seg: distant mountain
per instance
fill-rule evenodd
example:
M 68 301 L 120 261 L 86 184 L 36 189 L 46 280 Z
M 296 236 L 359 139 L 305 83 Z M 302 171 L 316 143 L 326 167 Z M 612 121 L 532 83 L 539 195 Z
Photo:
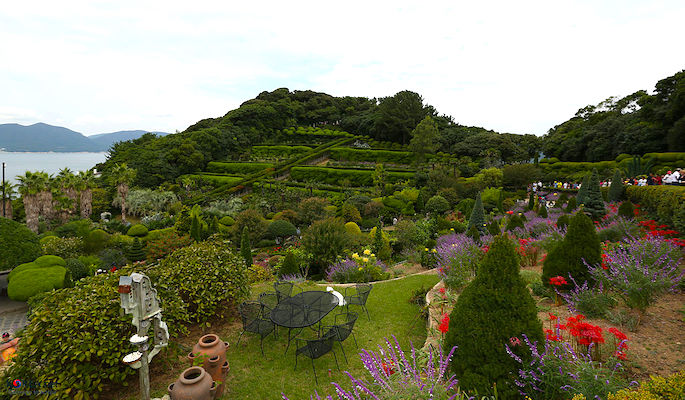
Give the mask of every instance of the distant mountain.
M 0 149 L 7 151 L 40 152 L 96 152 L 107 151 L 114 142 L 135 139 L 148 132 L 141 130 L 123 131 L 87 136 L 66 128 L 40 123 L 27 126 L 12 123 L 10 124 L 0 124 Z M 163 136 L 169 134 L 162 132 L 152 132 L 158 135 Z

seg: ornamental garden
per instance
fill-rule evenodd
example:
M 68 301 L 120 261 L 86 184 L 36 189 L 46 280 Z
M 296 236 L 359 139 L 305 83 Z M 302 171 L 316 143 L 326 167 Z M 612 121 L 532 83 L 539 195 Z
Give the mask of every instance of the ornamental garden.
M 224 354 L 230 368 L 222 381 L 222 398 L 445 399 L 489 398 L 506 399 L 593 399 L 684 398 L 683 238 L 685 227 L 685 187 L 676 185 L 628 186 L 623 181 L 650 172 L 661 174 L 685 165 L 685 153 L 655 153 L 600 163 L 539 162 L 492 165 L 487 158 L 465 162 L 448 154 L 371 139 L 330 127 L 286 127 L 262 143 L 155 188 L 135 186 L 138 170 L 118 162 L 99 177 L 89 172 L 76 175 L 65 169 L 56 177 L 29 171 L 12 192 L 10 218 L 0 218 L 1 270 L 6 271 L 8 298 L 27 305 L 27 323 L 11 334 L 19 342 L 3 353 L 2 398 L 67 398 L 140 399 L 137 372 L 121 361 L 135 349 L 128 340 L 135 332 L 130 315 L 122 313 L 117 291 L 121 277 L 145 273 L 156 292 L 169 333 L 169 344 L 149 363 L 151 396 L 160 398 L 190 365 L 186 357 L 200 337 L 211 332 L 229 344 Z M 261 338 L 241 324 L 241 305 L 274 290 L 274 282 L 292 282 L 296 293 L 331 289 L 344 295 L 354 291 L 356 283 L 372 283 L 366 303 L 337 308 L 321 320 L 321 326 L 336 325 L 335 313 L 355 312 L 354 339 L 342 341 L 311 363 L 301 356 L 294 370 L 297 344 L 289 344 L 290 330 L 278 326 Z M 414 137 L 435 124 L 429 116 L 414 129 Z M 314 340 L 323 332 L 304 329 L 295 337 Z M 582 182 L 580 190 L 559 188 L 565 181 Z M 16 380 L 31 383 L 30 388 L 13 386 Z

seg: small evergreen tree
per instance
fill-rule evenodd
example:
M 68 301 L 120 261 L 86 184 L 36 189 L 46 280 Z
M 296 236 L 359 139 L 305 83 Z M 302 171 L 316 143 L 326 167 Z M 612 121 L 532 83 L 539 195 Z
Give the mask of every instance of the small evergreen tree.
M 373 247 L 372 245 L 373 251 L 377 254 L 379 254 L 383 248 L 383 235 L 381 227 L 378 225 L 375 230 L 375 232 L 373 240 Z
M 622 175 L 619 169 L 616 169 L 612 178 L 612 181 L 608 193 L 608 202 L 617 202 L 621 201 L 623 194 L 624 190 L 624 186 L 622 180 Z
M 524 222 L 520 214 L 512 214 L 507 218 L 506 229 L 508 231 L 513 231 L 514 229 L 519 228 L 523 229 L 524 227 Z
M 537 213 L 539 217 L 543 218 L 547 218 L 548 216 L 548 214 L 547 207 L 541 205 Z
M 138 261 L 142 261 L 146 259 L 146 254 L 144 250 L 143 246 L 138 237 L 134 237 L 134 241 L 129 248 L 129 250 L 126 255 L 127 259 L 134 262 Z
M 475 242 L 480 243 L 480 233 L 476 226 L 472 226 L 467 230 L 466 235 L 473 239 Z
M 570 216 L 568 214 L 564 214 L 564 215 L 559 216 L 556 223 L 558 228 L 566 228 L 569 224 L 570 220 Z
M 599 221 L 606 213 L 604 202 L 600 188 L 599 181 L 599 177 L 595 168 L 592 173 L 589 183 L 588 189 L 584 205 L 584 211 L 592 217 L 593 221 Z
M 494 236 L 501 233 L 499 224 L 495 221 L 491 221 L 487 226 L 487 229 L 488 233 Z
M 529 195 L 528 207 L 528 210 L 532 210 L 534 208 L 535 204 L 536 196 L 534 192 L 532 190 Z
M 631 201 L 625 201 L 620 204 L 620 205 L 618 209 L 618 215 L 623 217 L 627 219 L 631 219 L 634 218 L 634 207 Z
M 249 231 L 247 227 L 244 227 L 242 232 L 241 243 L 241 255 L 244 260 L 247 267 L 251 267 L 253 262 L 251 244 L 249 235 Z
M 591 174 L 586 174 L 583 179 L 581 185 L 580 189 L 578 191 L 576 198 L 577 205 L 579 205 L 584 204 L 587 198 L 587 195 L 590 182 L 590 178 Z
M 504 197 L 503 190 L 499 190 L 499 193 L 497 201 L 497 207 L 498 211 L 502 214 L 504 214 L 504 204 L 503 206 Z
M 571 197 L 568 202 L 565 211 L 568 213 L 570 213 L 574 211 L 577 207 L 577 202 L 576 197 Z
M 549 281 L 551 277 L 562 276 L 568 281 L 569 273 L 580 285 L 591 279 L 588 268 L 584 261 L 591 266 L 601 263 L 601 252 L 600 241 L 593 223 L 591 219 L 580 210 L 570 220 L 566 234 L 563 240 L 548 253 L 543 265 L 542 283 L 551 288 Z
M 292 251 L 288 251 L 282 261 L 281 266 L 278 272 L 279 278 L 281 278 L 287 275 L 295 275 L 300 273 L 298 257 Z
M 197 215 L 193 215 L 191 219 L 191 221 L 190 236 L 196 241 L 200 241 L 201 239 L 201 224 L 198 216 Z
M 450 365 L 458 380 L 461 388 L 470 392 L 477 391 L 481 396 L 489 393 L 495 383 L 500 399 L 518 398 L 518 391 L 512 380 L 520 365 L 507 354 L 505 344 L 509 344 L 513 351 L 526 362 L 531 357 L 528 351 L 524 351 L 510 345 L 511 338 L 521 338 L 524 333 L 534 342 L 542 343 L 542 325 L 537 316 L 536 305 L 519 273 L 519 258 L 514 245 L 507 235 L 496 236 L 479 269 L 475 279 L 462 291 L 450 316 L 449 330 L 445 340 L 445 348 L 457 347 Z
M 475 226 L 478 231 L 480 236 L 485 235 L 487 232 L 485 224 L 484 214 L 484 210 L 481 198 L 480 191 L 476 196 L 474 205 L 469 220 L 468 226 L 468 230 Z
M 208 231 L 208 236 L 210 236 L 214 234 L 219 232 L 219 221 L 217 217 L 215 216 L 214 216 L 211 221 Z
M 418 195 L 414 206 L 416 212 L 419 213 L 424 211 L 425 205 L 424 192 L 425 191 L 421 190 Z

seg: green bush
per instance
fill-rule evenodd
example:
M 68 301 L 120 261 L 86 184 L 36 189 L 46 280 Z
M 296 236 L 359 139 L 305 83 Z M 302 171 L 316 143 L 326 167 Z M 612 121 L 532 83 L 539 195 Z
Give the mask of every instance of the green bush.
M 414 250 L 425 243 L 428 238 L 427 232 L 426 232 L 419 226 L 410 220 L 401 220 L 396 225 L 395 232 L 398 244 L 401 250 Z
M 347 202 L 343 204 L 342 211 L 342 217 L 345 221 L 359 223 L 357 222 L 361 222 L 361 215 L 357 207 L 355 207 L 352 203 Z
M 42 245 L 42 254 L 59 256 L 66 259 L 69 258 L 77 258 L 83 251 L 83 240 L 78 237 L 72 237 L 68 238 L 56 238 L 47 242 Z
M 87 234 L 83 242 L 83 247 L 86 252 L 90 254 L 94 254 L 99 252 L 107 246 L 110 238 L 110 235 L 105 231 L 101 229 L 95 229 Z
M 134 237 L 134 241 L 126 253 L 126 257 L 129 261 L 133 262 L 142 261 L 146 259 L 146 254 L 143 245 L 138 237 Z
M 235 220 L 231 217 L 229 216 L 223 216 L 219 221 L 220 224 L 227 226 L 231 226 L 235 224 Z
M 149 231 L 148 232 L 148 228 L 144 225 L 140 224 L 135 224 L 127 231 L 127 235 L 129 236 L 136 237 L 143 237 L 147 235 Z
M 402 151 L 374 150 L 368 149 L 358 149 L 340 147 L 330 149 L 329 152 L 330 159 L 338 161 L 350 161 L 369 162 L 380 163 L 403 164 L 411 164 L 414 160 L 414 154 L 410 152 Z
M 258 248 L 264 248 L 273 247 L 277 245 L 276 241 L 275 240 L 267 239 L 263 239 L 256 243 L 257 244 L 253 247 Z
M 91 275 L 91 271 L 83 262 L 78 259 L 71 258 L 66 260 L 66 268 L 70 273 L 73 281 L 77 281 L 81 279 Z
M 236 217 L 236 222 L 233 226 L 233 229 L 236 234 L 236 239 L 241 235 L 244 229 L 247 228 L 251 242 L 255 243 L 262 239 L 267 232 L 268 224 L 259 211 L 252 209 L 248 209 L 239 213 Z
M 299 167 L 292 167 L 290 170 L 291 179 L 298 181 L 314 181 L 329 184 L 336 184 L 345 179 L 347 179 L 359 186 L 373 186 L 373 180 L 374 170 L 332 168 L 311 166 L 303 166 Z M 414 177 L 414 172 L 404 172 L 386 171 L 386 183 L 394 183 L 403 180 L 410 180 Z
M 598 265 L 601 261 L 601 250 L 599 238 L 592 220 L 581 212 L 577 212 L 570 220 L 567 232 L 563 240 L 549 252 L 544 262 L 542 280 L 546 286 L 551 287 L 549 281 L 551 277 L 562 276 L 570 283 L 569 274 L 581 285 L 591 279 L 587 265 Z
M 570 213 L 574 211 L 577 207 L 577 202 L 576 197 L 571 197 L 568 202 L 565 210 L 566 210 L 567 213 Z
M 297 234 L 297 228 L 291 223 L 287 221 L 283 220 L 275 220 L 269 224 L 268 229 L 269 234 L 273 237 L 282 238 L 292 236 Z
M 624 187 L 622 179 L 622 175 L 619 169 L 616 169 L 612 179 L 608 194 L 608 202 L 618 202 L 622 199 L 624 191 Z
M 523 229 L 524 227 L 524 222 L 522 218 L 521 217 L 521 213 L 516 213 L 509 215 L 507 218 L 506 224 L 506 228 L 504 228 L 508 231 L 512 231 L 517 228 L 519 228 Z
M 533 341 L 542 342 L 542 326 L 537 316 L 536 305 L 519 274 L 519 259 L 514 245 L 507 236 L 496 236 L 488 252 L 479 267 L 477 275 L 459 296 L 450 317 L 449 328 L 445 340 L 445 348 L 458 346 L 450 363 L 462 390 L 477 390 L 478 394 L 485 395 L 492 391 L 492 385 L 496 383 L 496 390 L 501 398 L 516 398 L 519 393 L 511 380 L 518 370 L 518 363 L 507 354 L 505 346 L 513 338 L 525 334 Z M 525 362 L 528 355 L 523 351 L 515 350 Z
M 151 231 L 147 238 L 145 249 L 147 260 L 151 262 L 161 259 L 179 249 L 189 245 L 193 242 L 190 237 L 186 235 L 180 236 L 173 228 L 168 230 L 163 230 Z
M 571 217 L 567 214 L 564 214 L 559 216 L 556 223 L 558 228 L 565 228 L 569 225 Z
M 87 255 L 79 256 L 78 260 L 85 265 L 89 272 L 88 275 L 93 275 L 96 270 L 102 267 L 102 262 L 100 258 L 94 255 Z
M 450 205 L 448 201 L 443 197 L 439 195 L 431 197 L 428 201 L 425 206 L 425 211 L 435 216 L 443 214 L 450 209 Z
M 685 232 L 685 186 L 661 185 L 656 186 L 628 186 L 626 189 L 626 197 L 634 203 L 640 204 L 641 210 L 648 213 L 656 219 L 662 224 L 673 226 L 676 231 Z
M 304 200 L 299 204 L 298 213 L 298 222 L 304 226 L 310 225 L 314 221 L 318 219 L 323 219 L 329 215 L 326 210 L 326 208 L 330 203 L 327 199 L 316 197 L 311 197 Z
M 456 211 L 460 212 L 463 215 L 469 215 L 472 213 L 474 205 L 475 205 L 475 199 L 467 198 L 465 199 L 460 200 L 456 207 Z
M 71 221 L 55 229 L 55 234 L 61 237 L 77 237 L 85 239 L 91 230 L 94 223 L 89 219 L 80 219 L 78 220 Z
M 484 211 L 481 199 L 480 192 L 476 196 L 474 206 L 470 216 L 468 225 L 467 232 L 472 230 L 474 227 L 478 232 L 480 236 L 485 235 L 487 232 L 485 224 Z
M 9 219 L 0 217 L 0 248 L 0 270 L 9 270 L 20 264 L 32 261 L 41 255 L 41 246 L 39 242 L 38 236 L 24 225 L 16 222 Z
M 107 248 L 100 252 L 98 256 L 100 258 L 102 267 L 105 269 L 110 269 L 113 267 L 120 267 L 127 264 L 127 260 L 122 250 L 113 248 Z
M 619 391 L 614 394 L 608 394 L 608 400 L 681 400 L 685 398 L 685 369 L 665 377 L 659 376 L 650 376 L 650 380 L 642 382 L 637 389 L 626 388 Z
M 215 173 L 236 174 L 249 174 L 262 171 L 275 165 L 271 163 L 250 163 L 228 162 L 209 162 L 207 166 L 207 171 Z
M 358 225 L 354 222 L 349 222 L 345 223 L 345 228 L 348 233 L 354 237 L 355 236 L 361 235 L 361 230 Z
M 252 146 L 251 150 L 251 154 L 256 157 L 266 157 L 289 158 L 301 156 L 308 153 L 312 151 L 312 148 L 307 146 L 295 146 L 275 145 L 265 146 Z
M 588 190 L 586 198 L 584 202 L 584 206 L 583 210 L 590 215 L 593 221 L 600 221 L 601 219 L 606 213 L 604 202 L 600 189 L 599 178 L 596 170 L 594 169 L 590 178 Z
M 542 218 L 547 218 L 548 216 L 547 206 L 541 206 L 540 207 L 537 214 L 538 214 L 538 216 Z
M 591 174 L 586 174 L 583 179 L 581 183 L 581 185 L 576 196 L 576 200 L 578 205 L 584 204 L 587 200 L 587 197 L 590 184 Z
M 66 267 L 66 261 L 59 257 L 49 255 L 40 257 L 32 262 L 23 264 L 15 268 L 8 276 L 8 295 L 12 300 L 21 301 L 26 301 L 37 294 L 65 287 L 71 285 L 71 278 Z
M 292 276 L 296 275 L 300 273 L 300 261 L 297 256 L 295 252 L 288 251 L 284 257 L 281 263 L 278 273 L 279 278 L 286 276 Z
M 323 273 L 327 267 L 348 250 L 352 240 L 346 230 L 342 220 L 334 218 L 330 218 L 322 220 L 316 221 L 304 232 L 302 241 L 303 247 L 308 253 L 312 255 L 312 274 L 318 274 Z
M 633 204 L 629 201 L 625 201 L 620 204 L 620 205 L 618 209 L 618 215 L 623 217 L 627 219 L 633 219 L 634 217 L 634 208 Z

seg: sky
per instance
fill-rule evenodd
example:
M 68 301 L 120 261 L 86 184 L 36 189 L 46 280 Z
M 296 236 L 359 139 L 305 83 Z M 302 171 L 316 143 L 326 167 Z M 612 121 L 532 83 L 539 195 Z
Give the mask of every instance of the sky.
M 172 132 L 181 131 L 201 119 L 221 116 L 264 91 L 285 87 L 291 90 L 313 90 L 337 96 L 389 97 L 404 89 L 417 92 L 440 113 L 450 115 L 460 124 L 486 127 L 501 132 L 542 134 L 573 116 L 578 109 L 613 96 L 624 96 L 641 89 L 651 91 L 657 81 L 685 69 L 682 26 L 685 4 L 682 0 L 666 1 L 599 0 L 581 1 L 344 1 L 261 1 L 257 2 L 209 1 L 68 1 L 7 1 L 0 9 L 0 123 L 30 124 L 40 122 L 67 127 L 87 135 L 131 129 Z

